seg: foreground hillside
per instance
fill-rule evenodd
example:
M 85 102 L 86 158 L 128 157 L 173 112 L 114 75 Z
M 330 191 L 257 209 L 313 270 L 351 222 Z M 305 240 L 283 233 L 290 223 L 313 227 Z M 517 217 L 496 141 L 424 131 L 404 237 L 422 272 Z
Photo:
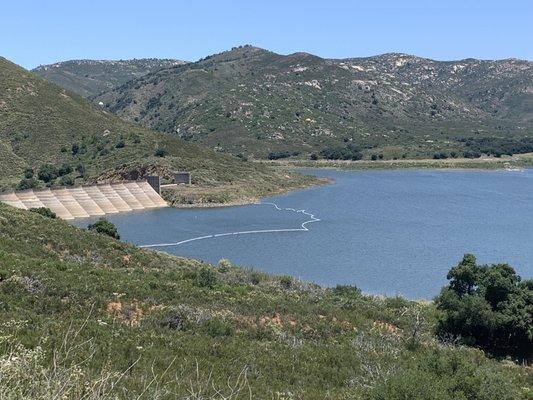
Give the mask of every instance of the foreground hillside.
M 246 196 L 254 197 L 307 183 L 311 180 L 297 175 L 258 166 L 238 158 L 218 153 L 167 134 L 154 132 L 126 122 L 105 111 L 93 106 L 84 99 L 40 78 L 0 57 L 0 187 L 13 187 L 20 182 L 26 187 L 48 184 L 53 185 L 78 183 L 103 179 L 132 179 L 151 173 L 157 173 L 168 177 L 173 170 L 191 170 L 195 185 L 205 188 L 217 188 L 215 202 L 223 202 Z M 209 193 L 203 197 L 210 201 Z
M 85 97 L 93 96 L 112 89 L 117 86 L 121 85 L 130 80 L 161 69 L 184 64 L 184 62 L 179 60 L 155 59 L 135 59 L 131 60 L 74 60 L 47 65 L 40 66 L 32 70 L 32 72 L 70 91 Z
M 285 157 L 297 154 L 307 157 L 314 152 L 320 157 L 344 157 L 337 151 L 350 145 L 361 153 L 347 156 L 369 158 L 373 155 L 389 158 L 430 158 L 437 154 L 448 157 L 468 156 L 473 158 L 482 153 L 499 154 L 533 151 L 533 62 L 517 60 L 486 61 L 472 59 L 442 62 L 401 54 L 387 54 L 374 57 L 339 60 L 330 60 L 304 53 L 297 53 L 285 56 L 250 46 L 244 46 L 191 63 L 154 72 L 133 80 L 95 98 L 96 103 L 102 102 L 108 110 L 128 120 L 235 154 L 242 153 L 259 157 Z
M 431 304 L 410 302 L 397 298 L 386 299 L 365 296 L 350 286 L 327 289 L 293 280 L 235 268 L 225 261 L 215 266 L 140 249 L 92 232 L 82 231 L 58 220 L 0 205 L 0 398 L 5 399 L 177 399 L 467 399 L 486 400 L 527 399 L 531 393 L 532 377 L 529 369 L 506 362 L 492 361 L 478 350 L 436 342 L 432 333 L 436 312 Z

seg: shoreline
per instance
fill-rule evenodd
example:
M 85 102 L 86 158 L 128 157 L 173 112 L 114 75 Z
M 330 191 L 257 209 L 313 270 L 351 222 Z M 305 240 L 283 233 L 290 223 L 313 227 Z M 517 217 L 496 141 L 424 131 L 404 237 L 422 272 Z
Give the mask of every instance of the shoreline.
M 263 198 L 281 195 L 295 191 L 324 185 L 332 183 L 332 180 L 327 178 L 317 177 L 301 174 L 305 176 L 312 178 L 307 182 L 289 187 L 276 189 L 260 195 L 239 198 L 225 202 L 203 202 L 183 203 L 172 201 L 168 194 L 162 196 L 168 203 L 169 207 L 181 209 L 210 208 L 219 208 L 241 206 L 260 203 Z M 218 190 L 231 190 L 233 187 L 217 187 L 210 191 L 211 188 L 199 187 L 192 188 L 187 188 L 188 192 L 187 195 L 211 195 Z
M 447 170 L 504 170 L 509 167 L 518 168 L 522 168 L 533 167 L 533 153 L 525 153 L 502 158 L 487 157 L 474 159 L 459 158 L 453 159 L 412 159 L 390 160 L 378 160 L 374 161 L 366 160 L 359 160 L 355 161 L 347 160 L 318 160 L 314 161 L 310 160 L 295 159 L 277 160 L 259 160 L 255 162 L 271 166 L 303 168 L 338 169 L 347 170 L 379 170 L 424 169 Z

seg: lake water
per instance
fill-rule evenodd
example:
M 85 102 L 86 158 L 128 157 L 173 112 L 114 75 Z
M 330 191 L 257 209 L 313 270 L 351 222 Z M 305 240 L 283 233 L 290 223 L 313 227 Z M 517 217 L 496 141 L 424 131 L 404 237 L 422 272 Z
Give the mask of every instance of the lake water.
M 210 237 L 155 249 L 214 263 L 225 257 L 238 265 L 251 267 L 274 274 L 286 274 L 324 285 L 349 284 L 355 285 L 367 293 L 405 296 L 409 298 L 433 298 L 446 282 L 446 272 L 460 260 L 465 252 L 474 253 L 482 263 L 508 262 L 525 278 L 533 277 L 533 169 L 522 172 L 494 171 L 362 171 L 304 170 L 308 173 L 333 179 L 334 184 L 297 191 L 263 200 L 265 204 L 213 209 L 162 209 L 113 215 L 108 218 L 118 226 L 122 239 L 139 245 L 170 244 L 205 236 Z M 238 234 L 215 237 L 211 235 L 262 230 L 270 232 Z M 316 221 L 306 213 L 296 211 L 303 210 L 321 220 Z M 79 220 L 77 224 L 86 225 L 89 220 Z

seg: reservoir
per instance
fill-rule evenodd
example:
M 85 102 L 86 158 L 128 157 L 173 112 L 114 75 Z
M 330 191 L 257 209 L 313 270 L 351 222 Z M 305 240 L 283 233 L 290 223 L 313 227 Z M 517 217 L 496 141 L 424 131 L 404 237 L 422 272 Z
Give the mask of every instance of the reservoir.
M 166 208 L 106 216 L 118 227 L 123 240 L 139 245 L 163 245 L 152 249 L 215 263 L 224 258 L 235 264 L 275 274 L 284 274 L 330 287 L 339 284 L 355 285 L 367 293 L 404 296 L 413 299 L 434 297 L 445 283 L 448 270 L 459 262 L 465 252 L 474 253 L 480 263 L 510 263 L 524 279 L 533 277 L 533 170 L 517 171 L 441 171 L 427 170 L 349 171 L 307 169 L 303 172 L 333 179 L 333 184 L 291 192 L 287 194 L 263 199 L 262 204 L 223 208 L 178 209 Z M 75 220 L 78 226 L 85 226 L 93 220 Z

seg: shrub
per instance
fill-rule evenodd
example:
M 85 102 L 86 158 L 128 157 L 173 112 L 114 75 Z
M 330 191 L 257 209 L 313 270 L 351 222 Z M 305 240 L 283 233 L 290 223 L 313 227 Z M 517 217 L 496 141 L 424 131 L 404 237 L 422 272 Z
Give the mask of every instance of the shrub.
M 345 147 L 339 147 L 329 148 L 322 150 L 321 154 L 324 158 L 328 159 L 337 160 L 359 160 L 363 157 L 361 152 L 352 144 L 349 144 Z
M 375 154 L 373 154 L 372 153 L 371 158 L 372 161 L 376 161 L 378 158 L 379 157 Z
M 24 190 L 38 187 L 38 181 L 34 178 L 24 178 L 18 183 L 17 188 L 19 190 Z
M 28 179 L 33 178 L 34 176 L 34 170 L 31 168 L 26 168 L 24 172 L 24 177 Z
M 282 151 L 280 152 L 270 152 L 268 155 L 268 159 L 271 160 L 275 160 L 279 159 L 288 158 L 292 156 L 296 156 L 299 155 L 299 152 L 295 151 L 294 152 L 286 151 Z
M 54 219 L 57 217 L 55 213 L 48 208 L 44 207 L 39 207 L 41 208 L 31 208 L 29 211 L 36 213 L 48 218 Z
M 54 165 L 48 164 L 43 164 L 39 169 L 38 174 L 38 178 L 43 181 L 48 183 L 52 181 L 57 178 L 59 173 L 57 169 Z
M 202 287 L 209 288 L 213 288 L 216 283 L 217 278 L 213 270 L 209 268 L 202 268 L 197 275 L 196 280 L 196 282 L 197 286 Z
M 165 157 L 168 153 L 169 152 L 165 149 L 163 148 L 159 148 L 155 150 L 154 155 L 158 157 Z
M 73 170 L 71 166 L 70 165 L 65 163 L 59 168 L 58 173 L 59 176 L 62 176 L 70 174 Z
M 292 276 L 284 275 L 279 278 L 279 279 L 282 286 L 287 289 L 291 288 L 293 280 Z
M 349 285 L 338 285 L 333 289 L 333 293 L 338 296 L 348 298 L 359 297 L 361 294 L 361 290 L 355 286 Z
M 225 259 L 221 259 L 218 263 L 218 267 L 220 272 L 227 272 L 232 266 L 231 262 L 229 260 Z
M 93 231 L 109 236 L 118 240 L 120 236 L 117 229 L 115 225 L 109 221 L 103 218 L 101 218 L 96 222 L 88 226 L 87 229 Z
M 74 184 L 74 180 L 69 176 L 62 176 L 60 180 L 60 185 L 65 186 L 71 186 Z
M 118 141 L 115 145 L 115 148 L 124 148 L 125 146 L 125 144 L 124 140 L 122 140 Z
M 310 159 L 314 161 L 318 160 L 318 155 L 316 153 L 312 153 L 310 156 Z

